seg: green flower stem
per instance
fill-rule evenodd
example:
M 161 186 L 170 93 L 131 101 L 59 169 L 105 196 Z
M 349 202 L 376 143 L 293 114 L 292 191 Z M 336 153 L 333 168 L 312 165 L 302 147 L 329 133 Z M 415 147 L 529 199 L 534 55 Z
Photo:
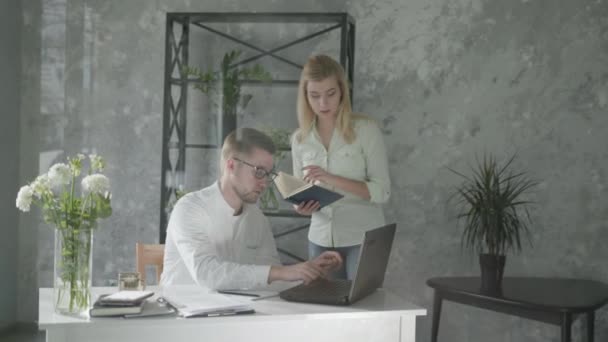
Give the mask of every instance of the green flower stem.
M 73 267 L 70 271 L 70 297 L 69 310 L 73 311 L 75 297 L 76 297 L 77 284 L 76 283 L 76 273 L 78 266 L 78 257 L 77 253 L 78 249 L 78 233 L 73 230 L 70 231 L 71 243 L 69 246 L 70 253 L 72 257 L 72 267 Z
M 68 263 L 68 277 L 70 285 L 69 312 L 73 312 L 75 308 L 84 308 L 88 306 L 89 298 L 88 287 L 89 265 L 90 252 L 91 248 L 90 239 L 91 233 L 90 229 L 91 224 L 83 226 L 82 218 L 87 214 L 87 206 L 89 219 L 93 208 L 93 202 L 90 194 L 88 194 L 81 205 L 80 213 L 77 219 L 67 224 L 74 229 L 68 229 L 68 239 L 64 239 L 65 251 L 65 255 L 71 258 Z M 72 199 L 69 207 L 74 208 L 74 203 Z M 85 241 L 81 241 L 81 234 L 84 234 Z M 84 251 L 82 258 L 78 255 Z
M 72 267 L 70 274 L 70 294 L 69 311 L 72 312 L 74 303 L 75 295 L 75 291 L 76 283 L 75 274 L 78 267 L 78 257 L 77 253 L 78 249 L 78 237 L 77 226 L 74 230 L 70 230 L 71 240 L 72 244 L 69 249 L 70 253 L 72 256 Z M 73 200 L 74 196 L 75 182 L 75 175 L 76 174 L 72 173 L 71 186 L 70 192 L 69 203 L 70 207 L 69 212 L 72 213 L 74 205 Z M 66 222 L 68 227 L 76 222 Z
M 64 292 L 68 292 L 69 297 L 68 312 L 75 312 L 75 309 L 82 309 L 88 307 L 90 299 L 90 293 L 88 287 L 90 269 L 89 269 L 91 249 L 91 238 L 92 230 L 87 228 L 79 230 L 67 229 L 69 230 L 60 230 L 62 246 L 61 251 L 62 254 L 59 266 L 61 267 L 61 277 L 63 284 L 59 291 L 57 302 L 58 304 L 62 302 L 64 296 Z M 69 283 L 69 289 L 65 287 Z

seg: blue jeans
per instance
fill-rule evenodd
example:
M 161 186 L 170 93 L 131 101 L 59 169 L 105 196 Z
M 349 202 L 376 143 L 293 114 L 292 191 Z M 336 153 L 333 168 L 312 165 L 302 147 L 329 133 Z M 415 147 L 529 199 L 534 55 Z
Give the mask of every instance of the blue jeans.
M 357 245 L 345 247 L 325 247 L 317 245 L 309 241 L 309 259 L 313 259 L 326 251 L 334 251 L 339 253 L 344 261 L 341 268 L 329 274 L 331 279 L 345 279 L 352 280 L 355 276 L 361 245 Z

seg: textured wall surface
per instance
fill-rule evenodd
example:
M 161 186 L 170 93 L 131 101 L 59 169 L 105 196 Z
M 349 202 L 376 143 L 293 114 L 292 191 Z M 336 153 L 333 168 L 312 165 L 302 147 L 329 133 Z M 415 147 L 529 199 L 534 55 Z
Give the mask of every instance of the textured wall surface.
M 18 224 L 18 213 L 14 207 L 14 195 L 18 189 L 19 175 L 19 128 L 20 118 L 19 114 L 20 82 L 20 59 L 21 55 L 19 30 L 21 9 L 18 1 L 5 1 L 0 4 L 0 43 L 2 50 L 0 57 L 0 101 L 3 105 L 0 111 L 0 157 L 7 162 L 0 171 L 0 217 L 2 217 L 2 230 L 3 236 L 0 242 L 0 272 L 3 276 L 3 280 L 0 284 L 0 333 L 5 328 L 16 321 L 17 305 L 17 266 L 15 262 L 17 258 Z
M 495 153 L 501 160 L 518 151 L 516 166 L 527 169 L 541 184 L 532 196 L 536 203 L 533 213 L 533 247 L 526 246 L 521 254 L 508 256 L 506 274 L 591 278 L 608 282 L 607 249 L 602 246 L 608 239 L 607 179 L 608 39 L 608 3 L 595 0 L 563 1 L 417 0 L 399 1 L 381 0 L 319 1 L 299 3 L 272 1 L 140 1 L 118 2 L 50 0 L 24 3 L 22 40 L 24 47 L 22 131 L 33 136 L 21 150 L 22 177 L 31 176 L 58 158 L 82 150 L 95 150 L 111 161 L 108 174 L 112 181 L 114 216 L 102 223 L 95 242 L 94 283 L 101 286 L 119 271 L 134 268 L 133 247 L 136 241 L 156 242 L 158 234 L 165 12 L 172 11 L 349 11 L 357 21 L 355 90 L 354 109 L 370 114 L 381 122 L 386 134 L 394 192 L 386 209 L 387 219 L 398 222 L 399 228 L 385 285 L 421 307 L 431 308 L 432 293 L 424 281 L 433 276 L 478 275 L 476 257 L 460 249 L 460 233 L 446 200 L 458 179 L 445 168 L 465 169 L 483 151 Z M 440 334 L 442 341 L 558 341 L 558 328 L 446 302 Z M 43 223 L 22 218 L 20 230 L 19 320 L 33 320 L 36 315 L 36 287 L 51 285 L 52 233 Z M 608 340 L 608 315 L 605 308 L 597 315 L 596 341 Z M 430 319 L 418 320 L 418 341 L 428 341 Z M 284 101 L 276 115 L 292 115 L 291 101 Z M 580 322 L 576 322 L 575 337 L 580 338 Z M 39 246 L 39 255 L 29 251 Z
M 394 190 L 386 214 L 400 224 L 386 284 L 413 302 L 428 308 L 432 308 L 432 291 L 424 284 L 427 277 L 479 274 L 476 257 L 460 250 L 460 231 L 452 218 L 455 211 L 445 203 L 453 186 L 460 182 L 445 167 L 451 167 L 464 171 L 485 151 L 495 153 L 501 160 L 518 151 L 517 167 L 524 168 L 541 183 L 532 197 L 537 203 L 533 212 L 533 247 L 525 246 L 521 254 L 508 256 L 505 275 L 572 277 L 584 277 L 608 282 L 607 250 L 604 245 L 608 237 L 607 177 L 608 171 L 608 3 L 604 1 L 502 1 L 438 0 L 380 1 L 350 0 L 346 6 L 357 21 L 355 108 L 373 115 L 385 123 Z M 558 327 L 510 317 L 447 302 L 444 307 L 439 338 L 444 341 L 559 341 Z M 602 309 L 597 316 L 596 340 L 608 340 L 608 310 Z M 419 341 L 428 341 L 430 324 L 428 319 L 419 321 Z

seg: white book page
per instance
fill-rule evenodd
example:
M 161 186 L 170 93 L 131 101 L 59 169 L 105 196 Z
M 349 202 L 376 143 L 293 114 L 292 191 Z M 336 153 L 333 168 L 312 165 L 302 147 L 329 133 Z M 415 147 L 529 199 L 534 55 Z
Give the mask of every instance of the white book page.
M 237 300 L 246 302 L 251 301 L 256 301 L 279 296 L 280 292 L 295 286 L 302 284 L 302 281 L 283 281 L 279 280 L 274 282 L 271 284 L 257 288 L 245 289 L 237 289 L 225 290 L 225 292 L 232 292 L 232 296 Z
M 283 172 L 279 172 L 277 178 L 275 179 L 275 183 L 279 191 L 284 198 L 287 198 L 292 195 L 310 186 L 311 185 L 300 179 L 292 175 Z

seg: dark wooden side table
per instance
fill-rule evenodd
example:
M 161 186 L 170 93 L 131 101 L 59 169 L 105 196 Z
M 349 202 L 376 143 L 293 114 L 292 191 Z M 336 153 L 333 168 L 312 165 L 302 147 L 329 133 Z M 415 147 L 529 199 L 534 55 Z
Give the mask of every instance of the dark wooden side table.
M 437 342 L 442 301 L 446 300 L 530 319 L 561 326 L 561 342 L 571 342 L 571 324 L 578 315 L 585 314 L 587 322 L 587 342 L 594 342 L 594 332 L 595 310 L 600 308 L 608 302 L 608 285 L 598 281 L 579 279 L 522 277 L 505 277 L 502 282 L 502 294 L 485 294 L 480 292 L 480 277 L 444 277 L 428 279 L 426 284 L 434 289 L 434 297 L 432 327 L 432 342 Z

